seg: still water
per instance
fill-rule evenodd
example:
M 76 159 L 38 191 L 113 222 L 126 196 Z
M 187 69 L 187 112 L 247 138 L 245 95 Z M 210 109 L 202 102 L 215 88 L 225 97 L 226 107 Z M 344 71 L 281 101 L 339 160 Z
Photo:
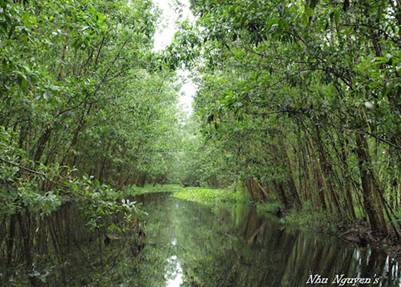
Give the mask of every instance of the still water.
M 337 276 L 367 278 L 378 278 L 379 283 L 359 286 L 400 286 L 400 270 L 395 262 L 379 251 L 358 247 L 324 235 L 285 229 L 280 225 L 277 219 L 258 215 L 252 205 L 228 206 L 211 209 L 195 203 L 177 200 L 164 194 L 152 194 L 139 199 L 147 213 L 145 228 L 146 240 L 144 249 L 137 255 L 132 252 L 133 241 L 129 237 L 117 239 L 108 244 L 104 242 L 102 235 L 90 234 L 74 209 L 63 210 L 53 219 L 49 219 L 38 229 L 49 229 L 48 235 L 35 243 L 28 261 L 23 239 L 15 235 L 15 246 L 11 256 L 7 257 L 7 240 L 0 240 L 0 285 L 5 286 L 100 286 L 181 287 L 185 286 L 226 287 L 305 286 L 310 275 L 320 275 L 322 279 L 328 277 L 328 286 L 341 286 L 341 284 L 330 284 Z

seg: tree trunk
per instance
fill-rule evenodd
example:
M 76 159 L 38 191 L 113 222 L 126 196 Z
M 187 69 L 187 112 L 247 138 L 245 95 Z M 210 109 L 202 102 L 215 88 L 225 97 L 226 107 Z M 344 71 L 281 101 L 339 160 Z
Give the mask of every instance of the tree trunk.
M 374 174 L 373 168 L 372 168 L 368 151 L 368 144 L 366 139 L 364 135 L 357 133 L 356 138 L 356 150 L 360 172 L 361 179 L 362 185 L 362 191 L 364 208 L 367 214 L 372 230 L 375 232 L 381 233 L 383 235 L 387 235 L 387 228 L 383 210 L 380 203 L 380 196 L 375 196 L 379 192 L 377 189 L 377 185 Z

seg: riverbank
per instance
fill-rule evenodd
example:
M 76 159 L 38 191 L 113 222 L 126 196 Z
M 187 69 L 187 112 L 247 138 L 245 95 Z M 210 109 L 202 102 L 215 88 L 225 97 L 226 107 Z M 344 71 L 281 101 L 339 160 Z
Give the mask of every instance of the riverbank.
M 401 262 L 401 245 L 397 239 L 393 236 L 383 237 L 376 235 L 370 230 L 367 223 L 361 220 L 357 222 L 345 224 L 339 217 L 335 217 L 320 211 L 315 211 L 307 207 L 300 210 L 285 210 L 278 200 L 266 203 L 256 203 L 257 211 L 261 215 L 265 214 L 274 215 L 280 217 L 280 223 L 287 227 L 328 234 L 334 236 L 362 247 L 368 246 L 383 251 L 390 256 Z M 173 197 L 183 200 L 191 201 L 212 207 L 222 204 L 230 203 L 232 204 L 249 201 L 249 199 L 246 194 L 240 191 L 232 191 L 225 189 L 218 189 L 198 187 L 191 187 L 169 186 L 164 187 L 162 186 L 154 190 L 165 190 L 172 193 Z
M 279 202 L 273 201 L 274 202 L 262 203 L 256 203 L 258 213 L 263 214 L 272 214 L 280 217 L 280 222 L 286 226 L 321 233 L 329 234 L 362 247 L 370 246 L 372 248 L 383 251 L 389 256 L 401 263 L 401 244 L 394 234 L 384 237 L 374 233 L 369 227 L 369 225 L 365 220 L 360 220 L 350 223 L 346 223 L 339 217 L 330 216 L 329 214 L 319 211 L 312 210 L 307 207 L 303 209 L 299 210 L 290 209 L 285 211 Z

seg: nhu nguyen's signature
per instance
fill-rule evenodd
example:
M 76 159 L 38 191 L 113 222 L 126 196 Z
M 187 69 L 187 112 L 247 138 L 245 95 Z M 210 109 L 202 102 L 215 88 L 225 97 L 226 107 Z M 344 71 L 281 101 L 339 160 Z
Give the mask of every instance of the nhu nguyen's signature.
M 360 277 L 348 277 L 347 278 L 345 274 L 337 274 L 332 278 L 325 277 L 319 274 L 312 274 L 308 276 L 306 283 L 308 285 L 315 285 L 319 284 L 323 285 L 328 284 L 339 286 L 349 286 L 372 285 L 376 285 L 380 283 L 380 277 L 375 274 L 373 277 L 368 277 L 364 278 Z

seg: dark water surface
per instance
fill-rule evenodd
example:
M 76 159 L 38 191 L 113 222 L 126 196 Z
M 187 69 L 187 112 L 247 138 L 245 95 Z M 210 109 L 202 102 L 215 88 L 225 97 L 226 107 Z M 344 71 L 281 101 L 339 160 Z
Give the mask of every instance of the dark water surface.
M 244 287 L 263 286 L 305 286 L 310 274 L 328 278 L 327 286 L 354 286 L 340 281 L 336 284 L 331 283 L 337 276 L 368 278 L 379 278 L 379 284 L 353 285 L 357 286 L 400 286 L 400 271 L 398 265 L 383 253 L 366 248 L 359 248 L 334 238 L 317 234 L 285 229 L 280 226 L 276 219 L 259 216 L 254 208 L 244 205 L 211 209 L 195 203 L 178 200 L 166 195 L 151 194 L 139 199 L 143 204 L 143 208 L 148 214 L 145 226 L 146 246 L 138 256 L 133 250 L 134 240 L 129 235 L 106 244 L 103 235 L 90 233 L 73 208 L 61 211 L 56 215 L 41 222 L 34 231 L 44 236 L 39 240 L 35 235 L 30 245 L 31 250 L 27 250 L 27 240 L 18 228 L 12 237 L 7 234 L 11 231 L 3 226 L 0 230 L 0 285 L 5 286 L 138 286 L 142 287 L 209 286 L 239 286 Z M 9 243 L 11 237 L 15 244 Z

